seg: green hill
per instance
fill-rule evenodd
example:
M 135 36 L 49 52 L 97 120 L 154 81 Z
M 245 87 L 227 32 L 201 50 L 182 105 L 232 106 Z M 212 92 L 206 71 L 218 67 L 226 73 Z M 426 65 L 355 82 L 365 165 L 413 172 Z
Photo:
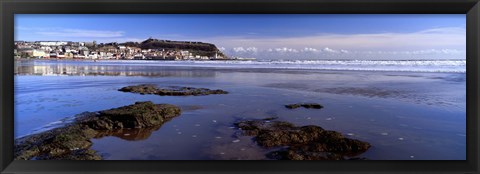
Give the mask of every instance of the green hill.
M 177 50 L 185 50 L 190 52 L 196 55 L 212 57 L 216 54 L 217 52 L 219 56 L 225 56 L 214 44 L 208 43 L 189 41 L 177 41 L 165 40 L 161 40 L 150 38 L 140 43 L 136 42 L 128 42 L 118 44 L 121 45 L 133 47 L 138 47 L 142 49 L 154 49 Z

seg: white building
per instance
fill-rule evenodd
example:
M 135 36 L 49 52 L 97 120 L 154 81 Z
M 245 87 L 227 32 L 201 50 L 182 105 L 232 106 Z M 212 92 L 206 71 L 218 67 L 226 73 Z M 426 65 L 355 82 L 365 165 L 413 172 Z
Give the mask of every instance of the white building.
M 88 55 L 88 59 L 98 59 L 98 54 L 94 53 L 91 53 Z
M 61 46 L 66 45 L 69 43 L 65 41 L 38 41 L 35 43 L 43 46 Z
M 49 46 L 43 46 L 39 48 L 43 50 L 44 50 L 48 52 L 51 52 L 53 49 Z

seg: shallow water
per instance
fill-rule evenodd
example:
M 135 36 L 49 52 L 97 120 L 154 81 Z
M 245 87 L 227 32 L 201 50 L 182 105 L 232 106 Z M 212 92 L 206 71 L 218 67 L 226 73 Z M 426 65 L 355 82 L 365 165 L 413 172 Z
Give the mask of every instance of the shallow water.
M 277 116 L 279 120 L 292 122 L 297 125 L 317 125 L 327 129 L 342 132 L 345 136 L 372 143 L 372 148 L 359 156 L 374 160 L 462 160 L 466 159 L 466 87 L 464 73 L 380 72 L 270 69 L 193 67 L 131 65 L 119 65 L 65 61 L 57 61 L 36 63 L 28 61 L 16 63 L 15 90 L 15 136 L 18 137 L 60 126 L 76 114 L 87 111 L 97 111 L 132 104 L 137 101 L 152 101 L 156 103 L 166 103 L 178 105 L 182 108 L 182 114 L 158 128 L 147 130 L 133 130 L 93 140 L 93 149 L 97 150 L 106 159 L 118 160 L 209 159 L 265 159 L 264 153 L 273 150 L 261 148 L 249 137 L 240 135 L 238 130 L 232 127 L 234 122 L 243 119 L 262 118 Z M 147 83 L 162 86 L 186 86 L 225 90 L 230 93 L 226 95 L 191 96 L 168 96 L 142 95 L 117 91 L 121 87 Z M 284 105 L 300 102 L 317 102 L 325 107 L 319 110 L 305 109 L 287 110 Z

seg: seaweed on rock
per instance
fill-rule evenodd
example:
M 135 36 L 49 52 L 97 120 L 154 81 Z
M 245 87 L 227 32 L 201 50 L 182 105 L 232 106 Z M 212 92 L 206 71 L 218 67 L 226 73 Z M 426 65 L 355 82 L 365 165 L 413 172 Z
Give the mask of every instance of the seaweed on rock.
M 220 94 L 228 94 L 228 92 L 220 89 L 213 90 L 205 88 L 182 87 L 178 86 L 173 86 L 166 88 L 159 88 L 156 86 L 152 84 L 140 84 L 142 85 L 127 86 L 120 89 L 118 90 L 124 92 L 138 93 L 143 95 L 146 94 L 151 94 L 163 96 L 199 96 L 203 95 Z
M 97 112 L 85 112 L 77 115 L 75 121 L 64 126 L 40 133 L 28 136 L 15 140 L 15 144 L 14 153 L 15 159 L 20 159 L 27 160 L 34 159 L 38 160 L 49 159 L 87 160 L 100 160 L 103 158 L 90 148 L 92 144 L 91 139 L 106 136 L 116 136 L 121 137 L 121 133 L 125 131 L 136 132 L 135 136 L 130 138 L 123 137 L 129 140 L 144 139 L 150 135 L 151 131 L 158 130 L 163 123 L 181 114 L 180 108 L 176 106 L 167 104 L 155 104 L 148 101 L 146 102 L 136 102 L 135 104 Z
M 285 105 L 286 108 L 291 109 L 296 109 L 302 107 L 309 109 L 319 109 L 323 108 L 323 106 L 317 103 L 298 103 L 294 104 L 291 104 Z
M 334 131 L 324 129 L 318 126 L 311 125 L 299 127 L 287 122 L 279 121 L 273 121 L 262 119 L 260 120 L 254 120 L 240 121 L 234 124 L 241 129 L 245 136 L 253 136 L 258 145 L 268 148 L 271 147 L 284 147 L 279 150 L 274 151 L 267 154 L 267 157 L 275 159 L 288 160 L 345 160 L 363 153 L 368 150 L 371 146 L 369 143 L 358 140 L 346 138 L 341 133 Z

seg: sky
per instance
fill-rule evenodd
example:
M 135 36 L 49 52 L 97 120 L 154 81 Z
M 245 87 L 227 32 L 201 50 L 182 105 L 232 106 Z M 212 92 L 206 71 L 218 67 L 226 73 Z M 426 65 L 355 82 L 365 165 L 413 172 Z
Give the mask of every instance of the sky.
M 324 59 L 459 59 L 465 59 L 466 45 L 466 18 L 464 14 L 434 14 L 428 15 L 420 14 L 416 15 L 412 14 L 397 15 L 391 14 L 372 15 L 344 14 L 273 14 L 269 15 L 261 14 L 227 14 L 223 15 L 195 14 L 169 14 L 147 15 L 135 14 L 121 15 L 117 14 L 113 15 L 98 14 L 92 15 L 78 14 L 61 15 L 55 14 L 16 14 L 15 19 L 15 40 L 32 41 L 95 41 L 99 43 L 132 41 L 140 42 L 150 37 L 159 39 L 208 42 L 214 44 L 229 56 L 248 57 L 254 57 L 258 59 L 305 59 L 309 60 Z

